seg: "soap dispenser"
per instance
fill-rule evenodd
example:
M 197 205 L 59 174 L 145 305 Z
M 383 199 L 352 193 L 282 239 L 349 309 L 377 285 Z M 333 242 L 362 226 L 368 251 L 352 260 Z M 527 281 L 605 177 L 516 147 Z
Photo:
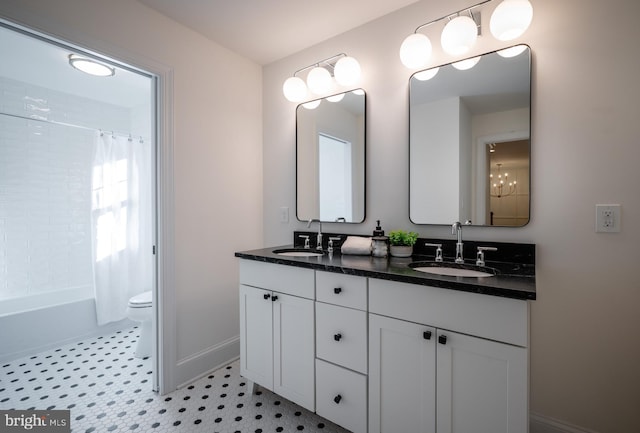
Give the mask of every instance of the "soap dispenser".
M 380 220 L 377 220 L 377 224 L 376 228 L 373 232 L 372 243 L 372 255 L 375 257 L 387 257 L 389 249 L 389 238 L 384 235 L 384 231 L 381 227 Z

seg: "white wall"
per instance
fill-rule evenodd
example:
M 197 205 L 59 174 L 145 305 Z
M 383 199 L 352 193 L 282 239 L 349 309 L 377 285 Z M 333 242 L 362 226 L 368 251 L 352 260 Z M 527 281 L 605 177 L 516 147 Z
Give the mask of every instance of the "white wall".
M 532 0 L 535 21 L 520 41 L 530 44 L 533 54 L 532 129 L 532 213 L 530 223 L 523 228 L 463 228 L 464 239 L 529 242 L 537 244 L 537 300 L 531 303 L 531 383 L 530 406 L 531 412 L 568 424 L 603 433 L 639 432 L 640 382 L 640 313 L 640 288 L 636 271 L 640 238 L 640 169 L 639 123 L 640 115 L 640 87 L 637 81 L 640 59 L 636 54 L 640 31 L 636 23 L 640 10 L 640 2 L 633 0 L 600 1 L 596 0 Z M 265 67 L 263 83 L 264 143 L 264 237 L 266 246 L 291 243 L 291 232 L 306 226 L 292 218 L 289 224 L 279 223 L 279 207 L 295 208 L 295 106 L 282 96 L 281 85 L 296 70 L 342 51 L 359 59 L 364 76 L 362 86 L 367 92 L 367 220 L 361 225 L 325 224 L 325 231 L 370 233 L 379 218 L 385 229 L 410 228 L 423 236 L 451 238 L 448 226 L 411 226 L 408 217 L 408 82 L 411 72 L 400 64 L 398 52 L 402 40 L 419 25 L 476 2 L 472 1 L 425 0 Z M 595 203 L 622 203 L 622 232 L 618 234 L 597 234 L 594 230 Z M 471 54 L 479 54 L 504 46 L 484 36 Z M 447 62 L 438 50 L 436 60 Z
M 0 14 L 78 44 L 90 47 L 105 54 L 127 53 L 119 59 L 135 65 L 156 64 L 170 69 L 173 76 L 173 111 L 172 115 L 174 162 L 173 168 L 175 203 L 175 287 L 170 288 L 175 294 L 176 330 L 175 365 L 167 366 L 175 371 L 174 382 L 178 385 L 239 354 L 237 340 L 239 333 L 237 262 L 233 252 L 256 247 L 262 235 L 261 67 L 235 54 L 136 2 L 128 0 L 3 0 L 0 4 Z

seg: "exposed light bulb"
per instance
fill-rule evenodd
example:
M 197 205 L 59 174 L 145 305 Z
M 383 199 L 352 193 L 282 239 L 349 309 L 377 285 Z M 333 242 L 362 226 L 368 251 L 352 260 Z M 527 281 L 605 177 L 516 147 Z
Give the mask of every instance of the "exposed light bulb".
M 479 56 L 476 57 L 452 63 L 453 67 L 459 70 L 467 70 L 472 68 L 479 62 L 481 57 Z
M 464 54 L 470 50 L 477 38 L 478 33 L 477 26 L 474 20 L 467 16 L 458 16 L 447 23 L 441 34 L 441 44 L 444 51 L 450 55 L 457 56 Z
M 528 28 L 531 23 L 533 14 L 533 9 L 531 3 L 527 0 L 503 0 L 492 13 L 490 21 L 490 30 L 493 36 L 500 40 L 505 41 L 514 39 L 522 35 Z
M 327 92 L 331 89 L 332 83 L 332 78 L 328 70 L 322 67 L 314 67 L 309 73 L 307 77 L 307 84 L 312 93 L 319 94 L 323 94 Z
M 305 83 L 301 78 L 297 77 L 290 77 L 283 83 L 283 93 L 286 98 L 287 99 L 292 102 L 300 102 L 305 99 L 307 92 L 307 87 Z
M 357 60 L 352 57 L 343 57 L 335 64 L 334 71 L 335 80 L 342 86 L 351 86 L 357 83 L 361 76 L 361 69 Z
M 433 68 L 423 71 L 419 72 L 415 74 L 414 75 L 415 78 L 420 81 L 426 81 L 431 79 L 438 73 L 439 69 L 439 67 L 435 67 L 437 68 Z
M 431 42 L 427 36 L 421 33 L 415 33 L 405 38 L 400 49 L 400 58 L 402 62 L 407 68 L 416 69 L 426 66 L 432 54 L 432 46 Z

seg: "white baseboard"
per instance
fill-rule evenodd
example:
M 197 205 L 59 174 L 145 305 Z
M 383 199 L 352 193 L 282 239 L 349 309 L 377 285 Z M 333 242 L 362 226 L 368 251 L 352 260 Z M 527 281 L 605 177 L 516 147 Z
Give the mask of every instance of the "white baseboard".
M 240 350 L 240 340 L 238 335 L 215 346 L 212 346 L 198 353 L 177 362 L 176 369 L 176 378 L 177 388 L 181 388 L 190 383 L 223 366 L 239 358 Z
M 566 423 L 562 421 L 536 414 L 530 413 L 530 428 L 529 433 L 598 433 L 596 431 L 582 428 L 577 426 Z

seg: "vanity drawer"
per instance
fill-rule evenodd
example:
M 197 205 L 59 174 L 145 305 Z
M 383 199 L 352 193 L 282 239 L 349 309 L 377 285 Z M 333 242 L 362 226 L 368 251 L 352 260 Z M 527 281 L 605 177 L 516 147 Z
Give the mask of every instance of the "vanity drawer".
M 276 291 L 291 295 L 311 299 L 315 298 L 314 270 L 308 269 L 291 266 L 268 263 L 250 260 L 239 260 L 240 280 L 240 284 Z
M 317 271 L 316 274 L 316 292 L 317 300 L 324 302 L 363 310 L 367 310 L 367 278 L 345 274 Z
M 367 373 L 367 313 L 363 311 L 327 304 L 316 302 L 316 353 L 317 357 L 365 374 Z
M 413 284 L 369 278 L 369 310 L 373 313 L 449 330 L 524 347 L 528 346 L 528 305 L 526 301 L 487 295 Z
M 334 365 L 316 358 L 316 413 L 355 433 L 367 433 L 367 384 L 366 376 Z

